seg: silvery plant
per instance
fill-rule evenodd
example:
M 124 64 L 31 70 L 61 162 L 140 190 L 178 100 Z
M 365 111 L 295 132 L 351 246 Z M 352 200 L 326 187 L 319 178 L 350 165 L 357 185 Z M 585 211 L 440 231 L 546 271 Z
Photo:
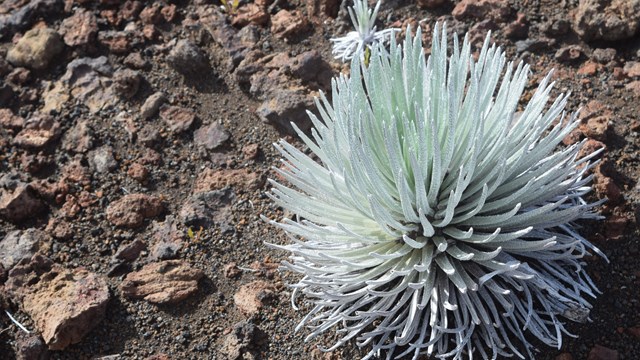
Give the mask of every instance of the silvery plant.
M 587 203 L 582 197 L 589 192 L 594 153 L 578 158 L 583 143 L 559 148 L 560 141 L 578 125 L 577 115 L 563 112 L 569 96 L 552 97 L 551 74 L 544 78 L 527 103 L 520 101 L 530 73 L 528 65 L 508 63 L 502 50 L 486 40 L 475 61 L 466 36 L 461 48 L 454 35 L 452 51 L 448 56 L 446 30 L 436 25 L 430 56 L 425 58 L 420 29 L 414 37 L 408 32 L 401 46 L 391 39 L 390 50 L 375 45 L 368 66 L 359 56 L 352 59 L 350 75 L 334 79 L 331 100 L 323 95 L 316 101 L 319 117 L 309 113 L 314 126 L 310 135 L 297 131 L 310 151 L 303 151 L 283 140 L 275 145 L 284 158 L 277 171 L 286 181 L 272 183 L 271 198 L 295 217 L 270 222 L 290 235 L 289 245 L 272 245 L 292 253 L 285 267 L 302 275 L 293 292 L 292 304 L 302 293 L 310 309 L 296 329 L 308 328 L 308 340 L 334 329 L 340 338 L 327 352 L 352 341 L 369 351 L 363 358 L 416 359 L 422 354 L 454 359 L 469 358 L 495 359 L 500 356 L 534 357 L 532 339 L 560 348 L 563 335 L 571 335 L 565 327 L 566 320 L 588 321 L 590 305 L 584 296 L 595 297 L 596 287 L 583 268 L 582 258 L 593 253 L 605 256 L 577 232 L 576 220 L 600 218 L 593 210 L 601 202 Z
M 348 9 L 355 31 L 350 31 L 345 36 L 329 39 L 333 44 L 332 53 L 336 59 L 344 61 L 350 60 L 355 56 L 362 56 L 376 44 L 383 44 L 389 41 L 399 29 L 390 28 L 377 31 L 375 24 L 376 18 L 381 4 L 380 0 L 378 0 L 373 10 L 368 7 L 367 0 L 354 0 L 354 5 Z

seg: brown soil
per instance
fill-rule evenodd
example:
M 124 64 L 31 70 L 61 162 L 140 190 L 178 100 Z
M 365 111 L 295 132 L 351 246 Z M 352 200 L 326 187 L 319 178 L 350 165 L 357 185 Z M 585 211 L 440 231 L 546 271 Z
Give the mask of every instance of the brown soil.
M 155 305 L 123 296 L 119 287 L 127 273 L 152 262 L 153 224 L 177 219 L 185 202 L 191 197 L 196 178 L 206 169 L 221 170 L 242 169 L 271 178 L 280 158 L 271 144 L 286 135 L 296 144 L 300 143 L 283 129 L 260 121 L 255 112 L 263 102 L 237 81 L 228 50 L 203 27 L 185 25 L 191 17 L 217 1 L 168 1 L 176 5 L 175 18 L 154 24 L 158 36 L 132 43 L 122 51 L 100 42 L 76 47 L 66 46 L 45 70 L 32 70 L 26 81 L 10 84 L 6 72 L 0 86 L 10 86 L 13 95 L 0 99 L 0 106 L 28 119 L 43 108 L 46 82 L 56 82 L 65 74 L 68 64 L 76 58 L 106 56 L 115 70 L 124 69 L 127 56 L 135 51 L 150 63 L 138 70 L 143 82 L 132 98 L 118 97 L 114 105 L 93 113 L 83 102 L 67 101 L 59 112 L 52 112 L 65 134 L 83 119 L 93 131 L 93 144 L 85 151 L 64 150 L 61 136 L 38 149 L 15 146 L 11 131 L 0 132 L 0 176 L 15 173 L 25 184 L 46 179 L 53 185 L 61 179 L 63 169 L 76 158 L 90 174 L 85 184 L 72 184 L 67 197 L 43 199 L 46 211 L 17 222 L 0 217 L 0 239 L 13 230 L 36 228 L 52 232 L 52 225 L 67 227 L 67 236 L 54 237 L 46 255 L 66 268 L 84 268 L 107 277 L 112 296 L 104 319 L 80 342 L 63 350 L 50 352 L 50 359 L 85 359 L 118 354 L 123 359 L 143 359 L 156 354 L 166 354 L 169 359 L 227 359 L 225 340 L 236 324 L 246 319 L 258 328 L 242 359 L 357 359 L 366 353 L 350 343 L 327 356 L 315 349 L 319 344 L 329 345 L 336 339 L 333 334 L 304 343 L 305 331 L 294 333 L 295 326 L 305 313 L 304 305 L 299 312 L 291 309 L 289 284 L 299 280 L 293 273 L 274 271 L 272 265 L 286 259 L 287 254 L 267 247 L 265 243 L 285 243 L 287 237 L 261 220 L 260 215 L 278 219 L 284 215 L 265 195 L 270 187 L 267 181 L 254 185 L 231 182 L 235 198 L 224 217 L 203 228 L 202 232 L 190 238 L 187 224 L 175 220 L 183 244 L 175 257 L 205 272 L 196 294 L 174 305 Z M 624 87 L 634 79 L 621 74 L 627 62 L 639 61 L 640 37 L 617 42 L 583 42 L 571 29 L 557 34 L 544 33 L 548 27 L 570 17 L 577 1 L 509 1 L 509 14 L 478 27 L 483 18 L 454 19 L 451 14 L 455 3 L 447 1 L 435 9 L 420 8 L 412 1 L 390 0 L 383 4 L 378 24 L 402 26 L 420 20 L 431 29 L 436 20 L 448 22 L 448 26 L 461 34 L 470 29 L 481 36 L 493 28 L 493 39 L 511 55 L 532 65 L 532 88 L 549 69 L 556 68 L 557 90 L 573 92 L 568 109 L 573 111 L 595 100 L 603 104 L 610 120 L 607 132 L 594 134 L 607 148 L 598 176 L 611 178 L 623 196 L 599 209 L 607 220 L 585 224 L 582 232 L 608 256 L 610 263 L 597 258 L 589 259 L 587 270 L 603 293 L 593 303 L 592 322 L 567 326 L 578 338 L 565 337 L 561 350 L 540 347 L 539 359 L 557 359 L 568 354 L 574 359 L 586 359 L 597 345 L 616 350 L 620 359 L 640 359 L 640 301 L 637 290 L 640 282 L 638 215 L 640 170 L 638 132 L 638 94 Z M 321 15 L 305 30 L 286 38 L 271 33 L 269 22 L 256 26 L 260 38 L 252 47 L 267 55 L 283 52 L 293 56 L 315 49 L 336 71 L 344 67 L 332 59 L 329 37 L 342 35 L 349 27 L 343 10 L 336 19 Z M 97 16 L 99 32 L 124 29 L 129 20 L 114 24 L 108 20 L 110 10 L 121 12 L 117 1 L 67 1 L 71 8 L 38 15 L 22 28 L 0 39 L 0 55 L 5 55 L 22 34 L 38 23 L 58 30 L 64 20 L 83 7 Z M 131 229 L 116 226 L 104 215 L 108 206 L 128 193 L 142 193 L 160 197 L 166 209 L 161 215 L 145 219 L 141 227 Z M 169 104 L 195 112 L 195 122 L 184 132 L 172 132 L 157 114 L 148 120 L 140 118 L 140 107 L 152 93 L 163 91 Z M 207 55 L 210 71 L 182 75 L 166 60 L 174 39 L 190 39 Z M 233 296 L 243 285 L 262 279 L 273 286 L 259 311 L 249 316 L 237 309 Z M 14 359 L 20 351 L 17 341 L 21 331 L 1 312 L 0 331 L 0 359 Z M 230 133 L 230 140 L 212 150 L 203 149 L 194 142 L 195 131 L 218 121 Z M 515 21 L 515 12 L 525 15 L 529 31 L 519 39 L 546 39 L 544 45 L 516 54 L 516 39 L 507 36 L 506 26 Z M 126 270 L 113 273 L 113 257 L 120 246 L 139 239 L 148 247 Z M 109 144 L 116 163 L 110 170 L 100 174 L 89 161 L 95 150 Z M 307 11 L 307 2 L 283 0 L 270 11 L 272 15 L 283 9 Z M 575 60 L 563 61 L 555 53 L 569 45 L 577 45 L 582 53 Z M 616 54 L 612 60 L 600 64 L 592 58 L 597 48 L 615 48 Z M 6 308 L 30 329 L 35 325 L 16 302 Z M 145 124 L 159 132 L 158 139 L 145 146 L 139 139 Z M 84 192 L 94 199 L 73 211 L 70 202 Z M 244 147 L 257 144 L 257 157 L 245 156 Z M 140 164 L 149 174 L 136 179 Z M 607 195 L 607 191 L 594 194 L 592 201 Z M 225 267 L 239 271 L 235 277 Z M 138 16 L 130 21 L 140 24 Z

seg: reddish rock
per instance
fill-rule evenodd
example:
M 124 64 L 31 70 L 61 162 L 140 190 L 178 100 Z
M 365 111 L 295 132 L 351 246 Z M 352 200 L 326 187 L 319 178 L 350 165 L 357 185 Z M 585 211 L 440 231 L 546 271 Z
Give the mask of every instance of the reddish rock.
M 585 41 L 598 40 L 616 41 L 632 37 L 637 33 L 640 26 L 640 1 L 634 0 L 580 0 L 577 8 L 574 13 L 573 26 L 574 31 Z
M 632 219 L 625 215 L 615 215 L 615 214 L 607 217 L 605 225 L 605 236 L 607 240 L 619 240 L 624 236 L 628 234 L 627 228 L 630 223 L 632 223 Z
M 595 345 L 591 350 L 588 355 L 587 360 L 618 360 L 619 356 L 617 351 L 600 345 Z
M 201 270 L 193 268 L 180 260 L 168 260 L 162 262 L 147 264 L 139 271 L 128 274 L 123 282 L 119 287 L 125 296 L 137 299 L 141 298 L 149 302 L 157 304 L 171 304 L 179 302 L 194 294 L 198 288 L 198 280 L 205 275 Z
M 107 283 L 102 277 L 81 268 L 70 270 L 53 263 L 48 259 L 37 255 L 32 258 L 30 263 L 16 266 L 10 273 L 6 286 L 9 293 L 15 301 L 22 303 L 22 308 L 33 320 L 37 329 L 42 335 L 50 350 L 61 350 L 69 345 L 80 342 L 85 335 L 103 319 L 110 295 Z
M 617 204 L 623 199 L 621 190 L 615 183 L 612 178 L 603 175 L 595 176 L 595 179 L 593 187 L 598 195 L 601 197 L 606 197 L 611 205 Z
M 215 122 L 209 125 L 204 126 L 195 131 L 194 136 L 194 142 L 197 146 L 206 150 L 213 150 L 218 148 L 224 145 L 230 138 L 230 134 L 224 127 L 220 122 Z
M 150 63 L 145 59 L 143 57 L 141 53 L 139 52 L 133 52 L 128 55 L 127 56 L 123 61 L 126 66 L 133 69 L 145 69 L 149 68 Z
M 254 3 L 248 3 L 238 9 L 237 15 L 232 18 L 232 25 L 236 26 L 243 27 L 251 23 L 258 25 L 266 25 L 269 20 L 269 15 L 266 8 L 261 7 Z
M 189 129 L 192 125 L 195 120 L 196 116 L 194 112 L 188 109 L 178 106 L 162 105 L 160 108 L 160 117 L 164 120 L 168 127 L 170 131 L 175 132 L 183 132 Z
M 640 80 L 636 80 L 629 83 L 625 86 L 626 89 L 632 91 L 633 93 L 636 97 L 640 97 Z
M 56 239 L 67 240 L 71 238 L 76 232 L 72 227 L 70 223 L 63 219 L 51 217 L 45 229 L 45 231 Z
M 628 61 L 630 62 L 625 63 L 623 70 L 628 77 L 639 77 L 640 75 L 640 62 L 632 61 Z
M 25 119 L 20 116 L 16 115 L 15 116 L 11 110 L 2 108 L 4 109 L 0 109 L 0 127 L 14 130 L 18 130 L 22 128 L 25 124 Z
M 142 10 L 143 6 L 142 2 L 138 1 L 126 0 L 121 6 L 120 11 L 120 15 L 123 19 L 128 20 L 134 20 Z
M 129 167 L 128 171 L 127 172 L 128 176 L 141 183 L 147 182 L 146 181 L 148 177 L 149 173 L 149 172 L 145 166 L 139 163 L 132 163 Z
M 93 148 L 94 144 L 94 138 L 92 129 L 89 126 L 89 121 L 82 119 L 77 122 L 76 125 L 66 132 L 65 133 L 62 138 L 62 148 L 67 151 L 79 153 L 85 153 Z
M 136 228 L 142 226 L 144 220 L 150 218 L 160 215 L 164 211 L 164 207 L 160 199 L 153 196 L 142 194 L 129 194 L 114 202 L 109 205 L 106 211 L 107 219 L 112 223 L 117 226 L 132 228 Z
M 271 284 L 264 281 L 254 281 L 240 287 L 240 288 L 234 295 L 234 303 L 240 310 L 244 314 L 250 317 L 258 313 L 265 303 L 267 301 L 274 297 L 275 287 Z
M 260 151 L 259 145 L 254 143 L 250 144 L 248 144 L 242 147 L 242 152 L 244 156 L 244 159 L 250 160 L 251 159 L 255 159 L 258 155 Z
M 159 38 L 160 34 L 155 25 L 151 24 L 147 24 L 143 26 L 142 33 L 145 39 L 153 41 Z
M 126 54 L 131 50 L 131 45 L 128 33 L 124 31 L 100 31 L 98 34 L 98 40 L 102 45 L 107 47 L 112 53 L 120 55 Z
M 268 256 L 264 261 L 254 261 L 249 267 L 254 271 L 252 275 L 259 277 L 265 277 L 271 280 L 275 275 L 277 271 L 280 267 L 280 264 L 272 261 Z
M 92 11 L 80 8 L 77 12 L 76 10 L 73 15 L 62 21 L 60 28 L 60 32 L 63 36 L 64 42 L 69 46 L 83 46 L 88 44 L 92 44 L 96 37 L 98 30 L 97 20 Z
M 334 18 L 337 16 L 340 3 L 338 0 L 306 0 L 306 5 L 307 15 L 320 18 L 327 17 Z M 434 1 L 446 1 L 444 0 L 431 0 Z
M 605 144 L 597 140 L 592 139 L 588 139 L 585 143 L 580 150 L 578 154 L 578 159 L 579 159 L 592 153 L 602 148 L 606 148 Z
M 500 0 L 461 0 L 455 7 L 452 12 L 452 14 L 455 18 L 460 20 L 468 17 L 483 19 L 489 18 L 498 22 L 502 22 L 506 20 L 512 12 L 507 1 Z
M 448 1 L 446 0 L 417 0 L 417 5 L 422 8 L 433 9 L 437 8 L 443 5 Z
M 235 262 L 233 262 L 226 264 L 223 268 L 223 273 L 226 278 L 234 278 L 241 274 L 241 270 L 240 270 Z
M 51 141 L 57 139 L 61 132 L 61 128 L 59 122 L 55 121 L 53 117 L 48 115 L 38 114 L 26 121 L 24 128 L 18 133 L 14 139 L 14 144 L 22 147 L 33 148 L 40 148 L 46 145 Z
M 62 179 L 56 182 L 48 179 L 39 179 L 41 180 L 32 181 L 30 184 L 35 192 L 41 197 L 49 201 L 54 201 L 59 195 L 65 196 L 69 191 L 69 187 L 67 183 Z
M 527 38 L 528 32 L 528 25 L 526 15 L 522 13 L 518 13 L 516 20 L 512 22 L 507 25 L 504 31 L 506 36 L 512 39 L 523 39 Z
M 160 165 L 163 163 L 163 159 L 161 155 L 156 151 L 152 149 L 143 149 L 142 154 L 142 155 L 139 159 L 140 163 L 144 165 Z
M 568 146 L 576 143 L 581 140 L 584 136 L 584 135 L 580 129 L 581 128 L 574 128 L 563 140 L 562 138 L 562 143 Z
M 144 359 L 147 360 L 171 360 L 171 359 L 168 355 L 161 353 L 159 354 L 155 354 Z
M 7 81 L 13 84 L 20 85 L 24 85 L 30 80 L 31 76 L 31 71 L 25 68 L 21 67 L 18 67 L 14 69 L 5 77 Z
M 280 11 L 271 17 L 271 32 L 276 36 L 280 38 L 286 38 L 293 35 L 297 35 L 306 30 L 309 24 L 308 21 L 304 15 L 297 11 L 280 10 Z
M 100 10 L 100 17 L 106 20 L 111 26 L 116 28 L 120 26 L 123 20 L 120 14 L 114 9 L 107 9 L 103 10 Z
M 591 61 L 587 61 L 578 69 L 577 74 L 579 75 L 592 76 L 596 74 L 597 72 L 601 67 L 599 64 Z
M 17 223 L 35 216 L 41 213 L 45 208 L 44 204 L 38 199 L 34 195 L 30 185 L 24 184 L 19 184 L 13 189 L 0 189 L 0 215 L 12 222 Z
M 607 109 L 605 104 L 598 100 L 590 100 L 585 106 L 580 109 L 579 117 L 583 120 L 587 120 L 588 119 L 599 115 L 604 114 Z
M 85 186 L 89 185 L 91 181 L 91 173 L 88 168 L 83 165 L 82 161 L 82 157 L 77 156 L 63 167 L 61 172 L 62 174 L 61 178 L 66 182 L 80 185 Z
M 638 327 L 631 327 L 626 329 L 626 332 L 630 335 L 634 337 L 637 341 L 640 341 L 640 326 L 636 326 Z
M 47 68 L 49 64 L 63 49 L 64 45 L 58 33 L 51 29 L 43 27 L 36 27 L 26 32 L 16 45 L 9 50 L 5 59 L 15 66 L 23 66 L 34 69 L 41 70 Z
M 29 153 L 23 153 L 20 158 L 21 164 L 22 169 L 31 174 L 35 174 L 39 172 L 46 167 L 54 165 L 54 161 L 52 156 L 39 152 L 35 154 Z
M 74 219 L 78 215 L 82 209 L 77 199 L 74 195 L 67 194 L 65 198 L 64 202 L 59 212 L 60 216 L 68 220 Z
M 606 134 L 609 127 L 610 117 L 606 115 L 602 115 L 588 119 L 586 123 L 581 125 L 580 129 L 587 137 L 598 140 L 602 141 L 606 140 Z
M 228 186 L 237 187 L 235 188 L 254 190 L 260 188 L 264 181 L 263 175 L 252 171 L 246 167 L 241 169 L 225 169 L 215 171 L 211 169 L 206 169 L 199 174 L 194 184 L 193 193 L 207 192 L 214 190 L 222 189 Z
M 139 13 L 139 18 L 143 24 L 157 24 L 161 22 L 163 18 L 161 11 L 161 4 L 158 2 L 156 2 L 147 6 Z
M 170 4 L 162 7 L 161 12 L 162 15 L 165 21 L 170 22 L 171 22 L 175 19 L 176 13 L 176 5 L 174 4 Z
M 556 356 L 554 360 L 574 360 L 573 356 L 569 353 L 564 352 Z
M 575 61 L 581 58 L 584 52 L 582 47 L 578 45 L 567 45 L 557 50 L 554 56 L 555 59 L 561 62 L 570 62 Z

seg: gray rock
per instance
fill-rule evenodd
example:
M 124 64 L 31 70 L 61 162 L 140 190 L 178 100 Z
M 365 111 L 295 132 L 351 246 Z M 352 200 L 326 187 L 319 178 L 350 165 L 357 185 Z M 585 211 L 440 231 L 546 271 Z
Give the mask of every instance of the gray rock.
M 225 189 L 194 194 L 186 200 L 181 209 L 179 215 L 183 223 L 188 226 L 202 226 L 207 228 L 216 223 L 220 224 L 227 222 L 231 213 L 230 206 L 236 198 L 235 194 L 229 187 Z
M 197 146 L 207 150 L 213 150 L 222 146 L 230 139 L 230 133 L 219 122 L 215 122 L 209 125 L 204 126 L 195 131 L 194 136 L 194 141 Z
M 115 259 L 124 261 L 129 262 L 135 261 L 143 250 L 146 248 L 146 244 L 139 239 L 135 239 L 132 243 L 126 244 L 121 245 L 114 256 Z
M 550 44 L 550 39 L 539 38 L 541 39 L 531 39 L 521 40 L 516 42 L 516 50 L 518 54 L 522 53 L 526 51 L 536 51 L 541 50 L 547 48 Z
M 263 102 L 259 107 L 256 112 L 259 118 L 264 122 L 275 126 L 280 129 L 290 134 L 295 134 L 291 122 L 295 123 L 297 127 L 304 131 L 311 129 L 312 124 L 307 113 L 307 109 L 311 109 L 314 106 L 312 96 L 296 90 L 291 90 L 287 89 L 274 94 L 274 97 Z
M 116 93 L 125 98 L 128 99 L 132 98 L 138 91 L 142 78 L 142 77 L 138 71 L 127 69 L 123 69 L 115 72 L 113 79 L 114 83 L 113 86 Z
M 61 79 L 69 88 L 74 98 L 84 105 L 87 106 L 92 113 L 96 113 L 105 108 L 110 107 L 117 103 L 118 99 L 112 86 L 113 69 L 109 63 L 107 57 L 102 56 L 97 58 L 86 58 L 76 59 L 70 62 L 67 66 L 67 70 Z
M 151 118 L 157 114 L 161 105 L 166 101 L 166 96 L 161 92 L 156 92 L 147 98 L 143 104 L 140 109 L 141 116 L 145 119 Z
M 39 16 L 44 15 L 51 16 L 60 12 L 63 7 L 63 0 L 31 0 L 26 2 L 23 6 L 13 11 L 0 15 L 0 38 L 9 38 L 16 31 L 21 31 L 32 25 L 33 23 Z
M 31 228 L 24 231 L 20 230 L 16 230 L 8 233 L 2 241 L 0 241 L 0 263 L 5 269 L 10 270 L 19 262 L 24 259 L 30 259 L 39 250 L 45 250 L 49 248 L 52 240 L 48 234 L 38 229 Z
M 110 146 L 103 146 L 93 151 L 89 159 L 90 164 L 96 172 L 101 173 L 106 173 L 110 172 L 114 170 L 119 166 L 113 155 L 113 148 Z
M 177 230 L 177 222 L 174 216 L 168 215 L 164 222 L 155 222 L 154 220 L 151 239 L 154 245 L 151 250 L 150 259 L 155 261 L 172 259 L 177 257 L 179 251 L 183 245 L 183 240 L 184 233 Z
M 616 49 L 612 48 L 597 48 L 595 49 L 594 49 L 591 57 L 595 61 L 602 64 L 606 64 L 614 60 L 617 54 L 617 53 Z
M 229 359 L 250 359 L 256 356 L 253 352 L 256 344 L 264 334 L 258 327 L 248 320 L 245 320 L 235 324 L 232 330 L 225 337 L 222 344 L 222 352 L 227 355 Z
M 169 54 L 167 59 L 170 65 L 179 73 L 186 76 L 199 76 L 204 72 L 211 71 L 207 58 L 202 50 L 188 40 L 179 40 Z
M 49 359 L 49 351 L 43 339 L 39 334 L 33 333 L 28 334 L 21 331 L 19 331 L 16 340 L 16 360 L 45 360 Z

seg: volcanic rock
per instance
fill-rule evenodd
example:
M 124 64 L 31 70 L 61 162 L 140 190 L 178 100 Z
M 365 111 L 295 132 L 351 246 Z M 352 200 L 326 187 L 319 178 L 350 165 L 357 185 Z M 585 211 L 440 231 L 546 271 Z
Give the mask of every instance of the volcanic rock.
M 157 304 L 170 304 L 180 302 L 195 293 L 198 288 L 198 280 L 205 275 L 201 270 L 193 268 L 180 260 L 168 260 L 162 262 L 147 264 L 139 271 L 128 274 L 120 287 L 124 295 L 128 297 L 137 299 L 142 298 L 149 302 Z

